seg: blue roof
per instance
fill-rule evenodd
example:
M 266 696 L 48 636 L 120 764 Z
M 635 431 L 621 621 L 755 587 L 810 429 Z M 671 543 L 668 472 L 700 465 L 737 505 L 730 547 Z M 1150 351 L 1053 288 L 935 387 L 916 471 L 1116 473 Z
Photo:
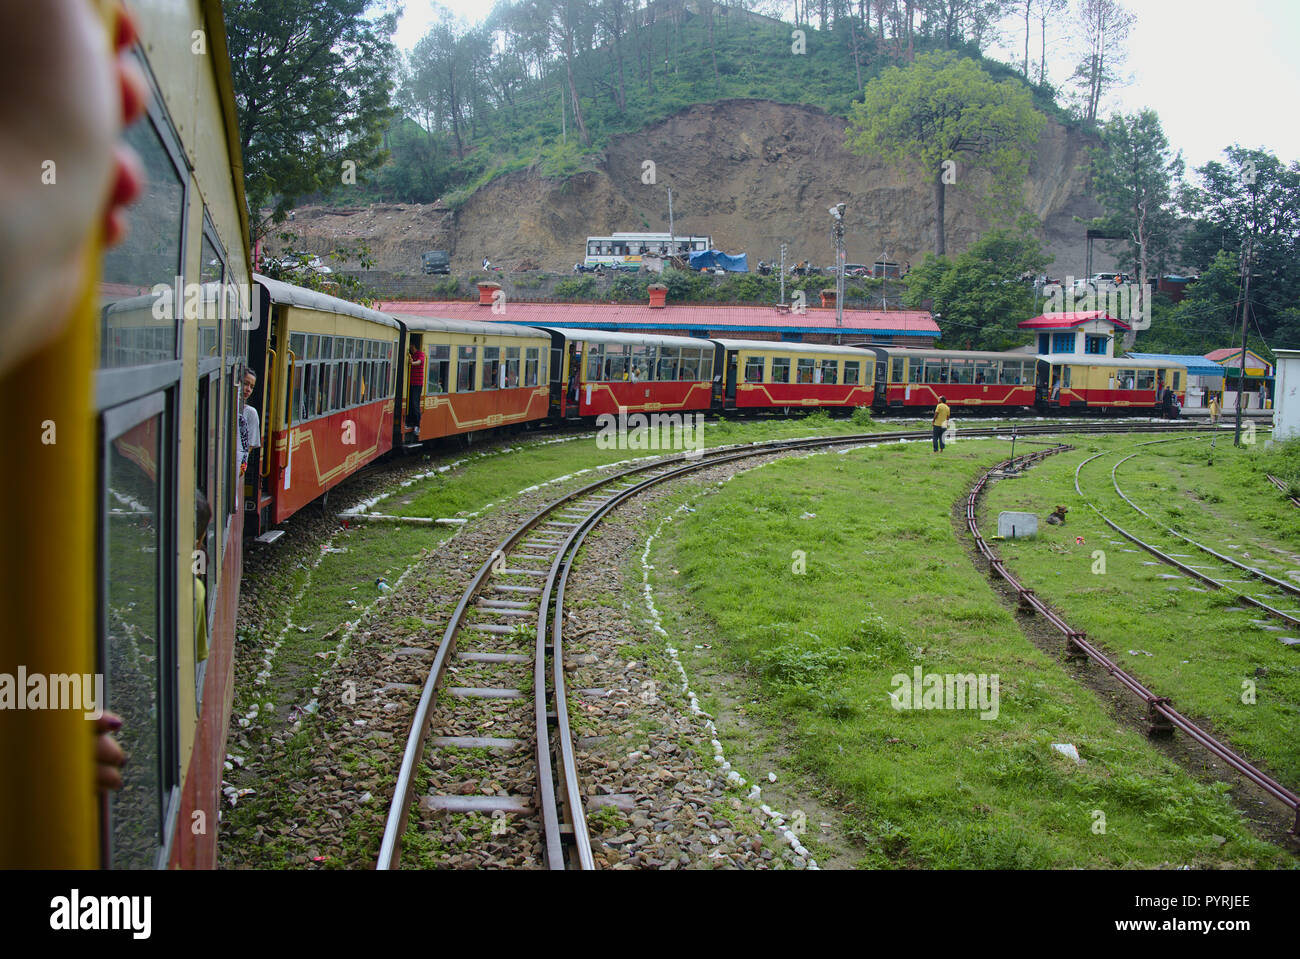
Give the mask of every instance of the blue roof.
M 1128 358 L 1158 362 L 1164 362 L 1182 365 L 1187 368 L 1189 375 L 1224 378 L 1224 367 L 1202 356 L 1188 355 L 1156 354 L 1140 353 L 1127 353 Z
M 714 331 L 727 337 L 736 334 L 755 331 L 793 333 L 842 334 L 924 337 L 939 338 L 941 331 L 893 329 L 868 329 L 827 326 L 749 326 L 733 324 L 719 325 L 703 323 L 631 323 L 622 321 L 602 323 L 566 322 L 564 327 L 578 329 L 604 329 L 615 325 L 620 330 L 681 330 L 704 333 Z

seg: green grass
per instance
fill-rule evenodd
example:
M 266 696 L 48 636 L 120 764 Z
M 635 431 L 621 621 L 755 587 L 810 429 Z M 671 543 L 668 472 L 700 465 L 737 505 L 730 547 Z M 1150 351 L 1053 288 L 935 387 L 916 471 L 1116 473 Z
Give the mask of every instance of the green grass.
M 683 636 L 688 657 L 713 656 L 749 678 L 745 713 L 786 737 L 795 771 L 824 785 L 846 812 L 848 833 L 867 868 L 1062 868 L 1192 866 L 1278 866 L 1290 860 L 1253 836 L 1225 797 L 1226 787 L 1198 783 L 1150 745 L 1138 730 L 1119 729 L 1094 696 L 1027 640 L 958 541 L 952 508 L 984 467 L 1007 456 L 1007 443 L 971 440 L 954 443 L 941 458 L 919 443 L 788 460 L 740 476 L 708 495 L 692 497 L 696 510 L 667 525 L 651 557 L 656 594 L 669 634 Z M 990 721 L 964 710 L 895 710 L 890 704 L 891 677 L 920 665 L 926 673 L 997 673 L 1000 712 Z M 1087 763 L 1079 767 L 1050 749 L 1053 742 L 1074 743 Z M 806 554 L 806 573 L 793 573 L 798 550 Z M 741 733 L 722 727 L 724 743 Z M 712 650 L 689 649 L 706 640 Z M 689 497 L 681 489 L 668 502 Z
M 1108 528 L 1074 493 L 1075 467 L 1099 450 L 1124 450 L 1083 467 L 1079 482 L 1086 495 L 1115 522 L 1137 536 L 1181 554 L 1197 553 L 1193 547 L 1157 530 L 1113 493 L 1109 470 L 1139 438 L 1086 438 L 1078 450 L 1054 456 L 1015 481 L 997 483 L 990 491 L 980 520 L 984 529 L 993 529 L 1000 510 L 1027 510 L 1044 516 L 1057 504 L 1070 505 L 1067 526 L 1042 526 L 1038 538 L 998 543 L 1002 558 L 1022 582 L 1060 610 L 1071 625 L 1085 632 L 1154 691 L 1171 698 L 1181 713 L 1208 719 L 1218 733 L 1251 760 L 1263 762 L 1284 784 L 1300 785 L 1300 653 L 1279 643 L 1274 636 L 1289 634 L 1262 629 L 1250 621 L 1267 619 L 1261 611 L 1229 612 L 1235 597 L 1226 590 L 1197 592 L 1187 588 L 1197 584 L 1187 578 L 1164 579 L 1175 571 L 1150 556 Z M 1169 461 L 1154 474 L 1164 504 L 1187 503 L 1181 519 L 1208 539 L 1224 528 L 1187 497 L 1174 462 L 1205 448 L 1201 440 L 1147 447 L 1142 459 L 1161 457 Z M 1240 485 L 1238 474 L 1250 452 L 1244 452 L 1221 474 L 1194 469 L 1196 487 L 1244 517 L 1270 498 L 1269 487 Z M 1130 460 L 1120 471 L 1121 482 L 1154 501 L 1154 492 L 1138 482 L 1142 474 Z M 1244 683 L 1255 685 L 1255 703 L 1243 702 Z M 1261 536 L 1270 535 L 1263 526 L 1254 528 Z
M 376 506 L 377 510 L 395 515 L 440 518 L 473 512 L 528 487 L 607 464 L 660 454 L 651 450 L 599 449 L 593 436 L 562 443 L 529 445 L 517 452 L 475 459 L 453 470 L 420 481 Z M 835 435 L 917 428 L 916 421 L 900 419 L 864 424 L 862 415 L 854 413 L 857 418 L 837 418 L 820 411 L 802 418 L 747 420 L 706 420 L 703 430 L 705 447 L 818 435 Z M 599 480 L 600 474 L 584 474 L 573 482 L 578 486 Z

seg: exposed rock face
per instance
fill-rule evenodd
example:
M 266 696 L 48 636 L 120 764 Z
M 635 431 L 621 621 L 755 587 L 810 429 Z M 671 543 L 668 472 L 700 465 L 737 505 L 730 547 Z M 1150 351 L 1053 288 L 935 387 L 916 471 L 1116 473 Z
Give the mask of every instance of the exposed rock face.
M 672 186 L 676 233 L 709 234 L 725 252 L 748 252 L 751 263 L 778 258 L 780 242 L 787 242 L 787 262 L 808 259 L 823 266 L 834 261 L 829 206 L 845 202 L 847 261 L 869 263 L 885 251 L 897 262 L 918 264 L 935 243 L 933 182 L 917 169 L 852 154 L 845 146 L 847 122 L 813 107 L 760 100 L 729 100 L 691 107 L 645 130 L 611 140 L 597 171 L 554 181 L 527 170 L 501 177 L 476 193 L 454 214 L 433 205 L 380 206 L 342 218 L 325 211 L 301 211 L 293 225 L 316 250 L 335 240 L 365 239 L 382 269 L 417 274 L 422 251 L 437 248 L 451 250 L 453 271 L 477 270 L 484 255 L 509 270 L 528 258 L 547 270 L 567 270 L 583 256 L 586 236 L 617 231 L 667 231 L 667 187 Z M 1095 216 L 1101 211 L 1085 192 L 1088 142 L 1050 120 L 1041 136 L 1022 192 L 1026 208 L 1045 223 L 1042 240 L 1055 259 L 1048 272 L 1084 276 L 1084 226 L 1073 218 Z M 964 175 L 958 158 L 957 188 L 949 188 L 946 205 L 947 248 L 951 254 L 964 250 L 991 225 L 976 207 L 990 180 L 987 174 Z M 641 182 L 646 160 L 655 163 L 655 185 Z M 1104 269 L 1111 261 L 1098 248 L 1094 269 Z

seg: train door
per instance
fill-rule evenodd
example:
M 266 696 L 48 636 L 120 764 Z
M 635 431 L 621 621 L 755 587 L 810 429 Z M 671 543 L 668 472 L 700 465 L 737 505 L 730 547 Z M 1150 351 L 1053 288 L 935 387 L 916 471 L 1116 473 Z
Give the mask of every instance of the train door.
M 1041 409 L 1048 405 L 1051 391 L 1052 367 L 1047 361 L 1039 360 L 1036 364 L 1035 387 L 1035 405 Z
M 274 447 L 276 399 L 282 387 L 284 355 L 287 351 L 287 333 L 272 328 L 272 303 L 262 286 L 254 284 L 253 324 L 248 337 L 249 368 L 257 373 L 258 379 L 253 393 L 248 402 L 257 409 L 261 434 L 257 458 L 250 456 L 250 471 L 243 477 L 244 511 L 244 531 L 246 536 L 258 537 L 264 535 L 271 527 L 272 496 L 269 487 L 269 479 L 274 457 Z
M 726 354 L 725 375 L 725 391 L 723 405 L 724 409 L 729 410 L 736 409 L 737 384 L 739 363 L 737 350 L 727 350 Z
M 566 358 L 566 375 L 567 379 L 566 400 L 564 411 L 565 417 L 571 419 L 580 419 L 580 397 L 583 342 L 569 342 Z

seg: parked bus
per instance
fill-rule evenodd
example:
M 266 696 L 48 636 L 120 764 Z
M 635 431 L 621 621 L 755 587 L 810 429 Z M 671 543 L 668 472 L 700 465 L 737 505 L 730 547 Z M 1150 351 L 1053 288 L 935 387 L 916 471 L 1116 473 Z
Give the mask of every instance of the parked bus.
M 587 241 L 585 258 L 581 266 L 584 270 L 606 269 L 639 270 L 642 264 L 642 256 L 649 255 L 662 257 L 678 255 L 686 256 L 691 253 L 713 249 L 710 236 L 672 236 L 667 233 L 638 233 L 616 232 L 608 236 L 589 236 Z

